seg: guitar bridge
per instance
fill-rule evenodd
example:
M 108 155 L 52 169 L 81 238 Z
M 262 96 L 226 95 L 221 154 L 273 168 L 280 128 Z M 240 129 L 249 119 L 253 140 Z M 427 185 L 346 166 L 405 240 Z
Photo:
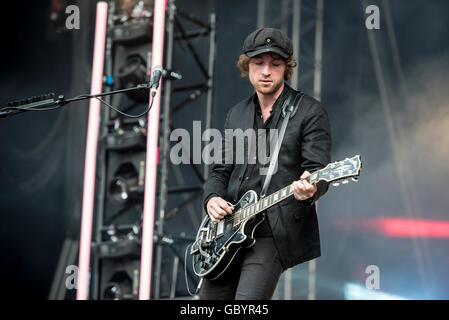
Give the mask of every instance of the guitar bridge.
M 211 244 L 213 239 L 212 238 L 212 233 L 209 227 L 204 227 L 206 228 L 202 228 L 200 232 L 201 236 L 200 235 L 201 241 L 201 245 L 203 246 L 207 246 Z

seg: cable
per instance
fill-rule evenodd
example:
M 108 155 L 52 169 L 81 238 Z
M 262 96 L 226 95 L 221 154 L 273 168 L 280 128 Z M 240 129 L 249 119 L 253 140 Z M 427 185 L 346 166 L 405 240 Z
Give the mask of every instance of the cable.
M 29 108 L 23 107 L 8 107 L 8 106 L 1 109 L 0 112 L 2 112 L 8 110 L 16 110 L 33 111 L 45 111 L 57 109 L 61 107 L 61 105 L 56 106 L 47 108 L 38 108 L 34 109 L 33 107 L 27 107 Z
M 152 97 L 151 102 L 147 110 L 142 113 L 138 115 L 131 115 L 121 111 L 111 105 L 100 98 L 98 97 L 90 97 L 98 100 L 104 104 L 118 113 L 127 117 L 134 118 L 138 118 L 143 116 L 148 113 L 151 109 L 153 104 L 154 98 L 155 97 Z M 6 110 L 13 110 L 34 111 L 45 111 L 54 110 L 59 108 L 63 106 L 64 105 L 57 105 L 57 106 L 45 108 L 21 107 L 8 107 L 8 106 L 1 109 L 0 108 L 0 112 L 2 112 Z M 86 95 L 80 95 L 73 98 L 74 99 L 83 98 L 87 98 L 90 96 Z
M 185 253 L 184 266 L 186 286 L 187 290 L 189 294 L 189 295 L 193 296 L 196 294 L 192 294 L 189 288 L 188 280 L 187 275 L 187 252 L 189 248 L 190 245 L 191 248 L 192 244 L 191 244 L 188 246 L 186 248 Z
M 198 294 L 199 284 L 196 291 L 197 292 L 193 293 L 191 292 L 189 287 L 187 273 L 187 252 L 189 248 L 190 247 L 194 244 L 193 243 L 186 247 L 185 253 L 184 266 L 186 286 L 188 292 L 192 297 Z M 201 283 L 201 280 L 200 281 Z
M 98 100 L 104 104 L 118 113 L 131 118 L 139 118 L 143 116 L 148 113 L 151 109 L 153 104 L 154 99 L 151 99 L 151 101 L 150 105 L 147 109 L 147 110 L 142 113 L 138 115 L 131 115 L 121 111 L 115 108 L 111 105 L 106 102 L 100 98 L 98 97 L 93 97 Z
M 98 97 L 92 97 L 98 100 L 110 108 L 118 113 L 131 118 L 138 118 L 143 116 L 148 113 L 151 109 L 154 101 L 154 98 L 151 99 L 151 101 L 150 105 L 147 109 L 147 110 L 142 113 L 138 115 L 131 115 L 121 111 L 111 105 L 102 99 Z M 87 97 L 87 95 L 82 95 L 75 97 L 76 98 L 80 98 Z

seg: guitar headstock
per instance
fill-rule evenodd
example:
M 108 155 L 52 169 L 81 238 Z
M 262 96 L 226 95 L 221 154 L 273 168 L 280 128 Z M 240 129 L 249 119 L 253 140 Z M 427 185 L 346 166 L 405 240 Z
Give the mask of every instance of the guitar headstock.
M 340 180 L 344 180 L 341 182 L 344 184 L 348 183 L 348 178 L 352 178 L 353 182 L 357 182 L 362 166 L 361 158 L 359 154 L 351 158 L 347 158 L 344 160 L 331 163 L 326 166 L 326 167 L 311 174 L 310 178 L 310 182 L 313 183 L 317 182 L 321 180 L 325 181 L 329 183 L 334 182 L 333 186 L 338 186 Z

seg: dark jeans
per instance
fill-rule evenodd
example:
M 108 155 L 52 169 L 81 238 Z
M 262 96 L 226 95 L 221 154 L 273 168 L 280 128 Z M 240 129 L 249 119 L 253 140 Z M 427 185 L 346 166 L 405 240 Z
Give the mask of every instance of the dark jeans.
M 272 298 L 283 269 L 279 256 L 272 237 L 256 238 L 256 242 L 252 247 L 245 249 L 240 249 L 237 256 L 228 268 L 220 277 L 215 280 L 211 280 L 205 279 L 200 294 L 200 299 L 207 300 L 268 300 Z

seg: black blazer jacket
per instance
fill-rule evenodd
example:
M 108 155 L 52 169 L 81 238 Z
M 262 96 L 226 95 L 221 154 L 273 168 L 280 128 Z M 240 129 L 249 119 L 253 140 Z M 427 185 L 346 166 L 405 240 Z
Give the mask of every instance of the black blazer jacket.
M 279 153 L 277 170 L 271 180 L 267 194 L 268 195 L 286 186 L 299 179 L 304 170 L 312 172 L 325 167 L 331 160 L 331 132 L 327 112 L 318 101 L 305 94 L 296 113 L 289 121 Z M 267 210 L 267 216 L 284 269 L 315 258 L 321 255 L 318 223 L 315 206 L 315 202 L 328 190 L 328 184 L 320 181 L 317 185 L 317 191 L 312 199 L 308 201 L 298 201 L 292 196 Z M 213 164 L 204 188 L 203 204 L 206 208 L 206 201 L 213 195 L 217 195 L 232 203 L 236 203 L 239 190 L 248 161 L 245 155 L 243 164 L 227 164 L 224 159 L 221 164 Z M 253 129 L 255 109 L 252 95 L 231 108 L 227 115 L 225 123 L 225 129 Z M 279 130 L 283 121 L 282 112 L 282 106 L 289 96 L 292 96 L 291 103 L 298 91 L 294 90 L 285 83 L 284 89 L 278 99 L 272 120 Z M 247 156 L 249 142 L 245 140 L 244 149 Z M 223 138 L 223 158 L 225 148 Z M 234 142 L 233 147 L 235 152 L 236 146 Z

